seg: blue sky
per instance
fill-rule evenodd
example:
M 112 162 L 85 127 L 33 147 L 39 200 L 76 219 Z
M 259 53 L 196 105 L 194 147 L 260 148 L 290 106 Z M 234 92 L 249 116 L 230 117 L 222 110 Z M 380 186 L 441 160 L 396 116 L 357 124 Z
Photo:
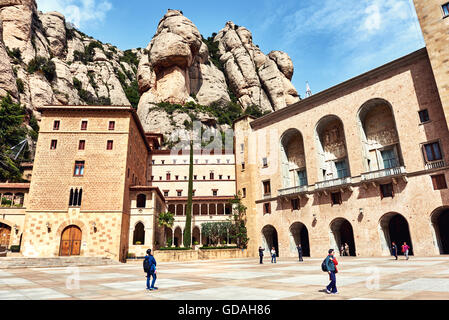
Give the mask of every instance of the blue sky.
M 207 37 L 223 28 L 227 21 L 232 20 L 235 24 L 247 27 L 253 33 L 253 40 L 266 55 L 272 50 L 279 50 L 287 52 L 293 60 L 295 70 L 292 82 L 303 98 L 307 80 L 313 92 L 318 92 L 421 48 L 425 45 L 411 0 L 285 0 L 281 1 L 269 0 L 229 0 L 225 1 L 201 0 L 158 0 L 37 0 L 39 11 L 60 11 L 83 32 L 106 43 L 111 43 L 123 50 L 131 48 L 146 47 L 156 30 L 159 21 L 168 8 L 181 10 L 196 25 L 203 36 Z

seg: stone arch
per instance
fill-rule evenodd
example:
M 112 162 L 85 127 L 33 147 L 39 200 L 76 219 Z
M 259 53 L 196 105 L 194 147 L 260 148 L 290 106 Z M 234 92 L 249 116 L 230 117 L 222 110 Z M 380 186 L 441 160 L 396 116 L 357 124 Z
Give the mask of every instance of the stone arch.
M 387 100 L 380 98 L 375 98 L 367 101 L 360 107 L 357 113 L 357 121 L 361 137 L 363 162 L 366 171 L 373 171 L 392 168 L 401 166 L 403 163 L 398 133 L 392 105 Z
M 292 224 L 289 229 L 290 243 L 290 252 L 295 253 L 297 253 L 297 245 L 301 243 L 303 257 L 304 256 L 310 256 L 310 251 L 309 236 L 307 227 L 301 222 L 298 221 L 293 223 Z
M 145 243 L 145 227 L 143 222 L 139 221 L 134 225 L 133 238 L 133 245 L 137 245 L 137 242 L 140 242 L 139 246 L 140 245 L 144 245 Z
M 270 254 L 271 248 L 274 247 L 276 252 L 276 256 L 279 256 L 278 235 L 275 227 L 269 224 L 263 227 L 261 231 L 262 241 L 262 247 L 266 248 L 265 249 L 265 251 L 269 256 Z
M 183 243 L 182 238 L 182 230 L 180 226 L 177 226 L 174 231 L 174 234 L 173 245 L 177 247 L 181 247 Z
M 350 168 L 348 159 L 348 155 L 345 136 L 344 125 L 341 119 L 335 115 L 326 115 L 319 120 L 315 128 L 315 137 L 317 149 L 318 165 L 318 177 L 322 180 L 330 180 L 350 176 Z
M 340 252 L 341 246 L 347 244 L 348 244 L 349 248 L 349 252 L 350 256 L 356 256 L 356 247 L 353 230 L 351 223 L 345 218 L 340 217 L 334 219 L 330 224 L 330 238 L 331 248 L 335 250 L 336 252 Z
M 379 225 L 381 237 L 381 242 L 382 250 L 384 255 L 391 255 L 391 246 L 392 242 L 395 242 L 398 248 L 398 254 L 402 255 L 401 247 L 404 241 L 410 246 L 409 254 L 413 256 L 413 246 L 411 238 L 409 229 L 409 225 L 406 218 L 402 215 L 396 212 L 390 212 L 383 215 L 379 220 Z
M 297 186 L 307 185 L 307 176 L 305 154 L 304 143 L 303 136 L 299 130 L 295 128 L 290 128 L 281 135 L 280 142 L 280 154 L 281 158 L 280 161 L 282 169 L 281 171 L 282 175 L 282 184 L 283 188 L 287 188 Z
M 200 238 L 201 230 L 199 226 L 194 226 L 192 230 L 192 243 L 193 245 L 196 240 L 200 245 L 201 236 Z
M 433 232 L 435 245 L 438 250 L 440 254 L 449 254 L 449 206 L 444 206 L 436 209 L 431 213 L 430 218 L 431 223 Z

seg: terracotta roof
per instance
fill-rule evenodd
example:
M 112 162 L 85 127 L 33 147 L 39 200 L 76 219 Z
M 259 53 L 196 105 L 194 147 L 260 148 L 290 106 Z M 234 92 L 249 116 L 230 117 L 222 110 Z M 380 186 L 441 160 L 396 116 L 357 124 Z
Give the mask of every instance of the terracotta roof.
M 152 186 L 131 186 L 128 188 L 132 191 L 152 191 L 152 190 L 156 191 L 161 199 L 165 202 L 166 199 L 165 198 L 161 192 L 159 188 L 160 187 Z
M 30 183 L 0 183 L 0 189 L 29 189 L 30 185 Z

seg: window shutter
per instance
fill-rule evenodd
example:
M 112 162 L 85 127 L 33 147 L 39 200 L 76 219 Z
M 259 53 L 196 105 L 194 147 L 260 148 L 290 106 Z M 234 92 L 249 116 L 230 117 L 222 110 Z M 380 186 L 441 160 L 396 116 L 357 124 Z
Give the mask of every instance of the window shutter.
M 437 176 L 431 176 L 432 184 L 433 184 L 433 188 L 434 190 L 438 190 Z

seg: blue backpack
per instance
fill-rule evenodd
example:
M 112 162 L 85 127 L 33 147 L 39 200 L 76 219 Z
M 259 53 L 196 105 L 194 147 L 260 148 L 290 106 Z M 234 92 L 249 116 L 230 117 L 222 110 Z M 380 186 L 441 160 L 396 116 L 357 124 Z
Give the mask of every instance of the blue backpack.
M 327 266 L 326 263 L 327 256 L 323 261 L 321 265 L 321 268 L 323 272 L 328 272 Z

